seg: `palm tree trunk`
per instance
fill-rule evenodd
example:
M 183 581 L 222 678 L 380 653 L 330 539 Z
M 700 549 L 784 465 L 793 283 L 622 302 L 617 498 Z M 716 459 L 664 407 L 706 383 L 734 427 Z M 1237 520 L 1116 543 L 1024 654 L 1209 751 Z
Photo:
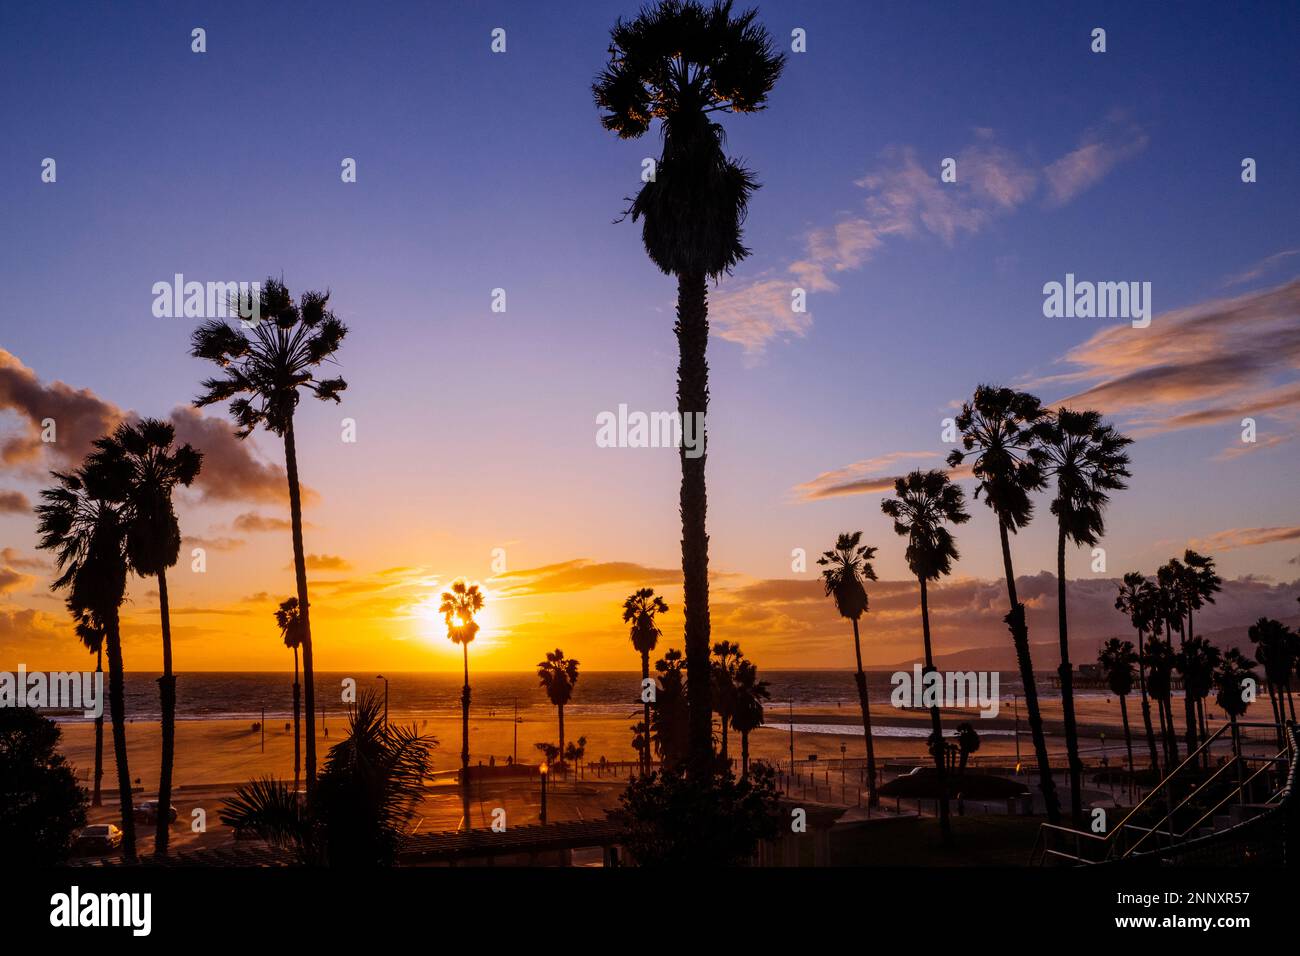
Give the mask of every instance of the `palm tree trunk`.
M 468 642 L 462 642 L 464 670 L 464 680 L 461 697 L 462 711 L 461 791 L 464 826 L 467 831 L 471 828 L 470 811 L 469 750 L 469 718 L 471 691 L 468 676 Z
M 681 471 L 680 510 L 682 525 L 681 545 L 684 589 L 684 639 L 689 680 L 688 689 L 690 762 L 693 772 L 702 776 L 711 772 L 713 762 L 711 689 L 709 677 L 710 625 L 708 582 L 708 538 L 706 525 L 707 497 L 705 477 L 706 446 L 702 427 L 697 433 L 699 444 L 689 454 L 684 442 L 680 450 Z M 676 333 L 679 345 L 677 405 L 684 431 L 687 421 L 704 423 L 708 404 L 708 377 L 707 350 L 708 332 L 706 276 L 702 273 L 679 275 Z
M 1040 777 L 1040 789 L 1043 795 L 1049 822 L 1056 824 L 1060 821 L 1060 810 L 1048 757 L 1032 664 L 1024 606 L 1018 601 L 1006 522 L 1000 519 L 999 526 L 1006 584 L 1011 609 L 1005 619 L 1011 633 L 1016 652 L 1026 704 L 1026 708 Z
M 316 749 L 313 648 L 310 623 L 308 593 L 303 539 L 301 499 L 293 418 L 290 414 L 284 434 L 285 456 L 291 515 L 292 540 L 301 637 L 305 716 L 308 730 L 305 736 L 305 779 L 307 803 L 311 808 L 315 787 Z
M 935 755 L 935 760 L 938 779 L 941 841 L 948 845 L 952 840 L 949 810 L 948 788 L 945 766 L 940 710 L 936 705 L 929 708 L 933 733 L 940 745 Z M 934 671 L 931 635 L 928 607 L 928 591 L 925 576 L 918 576 L 920 587 L 920 594 L 925 664 L 924 675 Z
M 117 773 L 122 834 L 122 850 L 124 858 L 128 863 L 135 863 L 137 859 L 135 840 L 134 815 L 125 731 L 124 671 L 117 611 L 115 607 L 106 616 L 105 637 L 109 662 L 110 688 L 109 698 L 115 761 Z
M 1184 672 L 1183 677 L 1184 716 L 1185 720 L 1184 742 L 1187 749 L 1187 756 L 1190 757 L 1196 748 L 1196 726 L 1194 698 L 1191 693 L 1190 683 L 1188 674 Z M 1183 621 L 1181 617 L 1178 619 L 1180 636 L 1180 646 L 1185 652 L 1187 641 L 1187 634 L 1183 627 Z
M 159 598 L 162 632 L 163 656 L 163 673 L 159 680 L 161 703 L 162 735 L 162 746 L 157 818 L 155 829 L 155 856 L 164 857 L 168 854 L 170 826 L 171 792 L 174 763 L 175 733 L 175 678 L 172 671 L 172 661 L 168 590 L 165 570 L 160 569 L 158 574 Z
M 649 677 L 649 651 L 642 651 L 642 668 L 643 680 L 642 684 L 644 737 L 644 745 L 640 755 L 643 769 L 643 775 L 648 775 L 650 771 L 651 759 L 649 743 L 650 727 L 650 704 L 648 699 L 644 699 Z
M 95 721 L 95 751 L 94 778 L 92 798 L 92 806 L 98 807 L 102 805 L 101 792 L 101 784 L 103 773 L 103 728 L 104 724 L 102 710 L 102 676 L 96 677 L 100 684 L 101 704 L 100 712 Z M 100 646 L 97 650 L 97 675 L 102 675 L 103 668 L 103 650 L 101 637 Z
M 562 763 L 565 759 L 564 711 L 564 704 L 557 704 L 558 718 L 559 746 L 559 758 Z M 575 781 L 576 779 L 576 768 L 575 770 Z
M 293 690 L 294 744 L 294 788 L 295 792 L 300 788 L 301 759 L 300 700 L 299 667 L 298 650 L 296 645 L 294 649 L 294 662 L 295 668 Z
M 863 722 L 867 756 L 868 807 L 878 806 L 878 798 L 876 792 L 876 773 L 867 684 L 861 657 L 858 619 L 852 619 L 857 668 L 855 676 Z
M 720 754 L 723 764 L 729 769 L 730 766 L 728 756 L 728 726 L 727 715 L 719 710 L 719 722 L 721 727 Z
M 1081 794 L 1082 769 L 1079 754 L 1077 729 L 1075 717 L 1072 684 L 1072 667 L 1069 656 L 1067 598 L 1065 575 L 1066 551 L 1066 534 L 1064 524 L 1058 524 L 1057 564 L 1058 620 L 1061 662 L 1058 671 L 1061 687 L 1062 705 L 1067 752 L 1072 820 L 1076 829 L 1083 829 Z
M 748 778 L 749 760 L 749 731 L 742 731 L 741 735 L 742 749 L 742 777 Z
M 1122 721 L 1125 737 L 1126 747 L 1128 759 L 1130 781 L 1132 781 L 1134 774 L 1134 764 L 1132 743 L 1129 722 L 1127 712 L 1126 695 L 1120 695 Z
M 1138 637 L 1138 652 L 1139 656 L 1138 671 L 1141 700 L 1141 708 L 1151 763 L 1151 769 L 1153 773 L 1159 774 L 1160 763 L 1158 759 L 1145 678 L 1145 666 L 1143 660 L 1143 632 L 1139 627 L 1137 631 Z

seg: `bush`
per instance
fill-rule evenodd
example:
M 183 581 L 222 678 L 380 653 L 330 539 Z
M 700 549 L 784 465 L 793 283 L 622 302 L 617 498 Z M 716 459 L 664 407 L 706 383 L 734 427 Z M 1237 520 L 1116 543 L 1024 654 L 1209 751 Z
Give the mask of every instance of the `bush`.
M 86 793 L 78 784 L 64 756 L 56 751 L 62 733 L 55 723 L 27 707 L 0 707 L 0 843 L 7 858 L 24 865 L 52 865 L 64 861 L 70 853 L 74 835 L 86 822 Z

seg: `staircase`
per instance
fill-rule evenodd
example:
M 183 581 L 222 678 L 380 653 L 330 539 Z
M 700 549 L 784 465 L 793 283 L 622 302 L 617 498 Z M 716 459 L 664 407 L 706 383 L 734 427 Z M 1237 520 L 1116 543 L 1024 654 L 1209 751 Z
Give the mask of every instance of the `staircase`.
M 1231 748 L 1230 724 L 1217 729 L 1117 823 L 1102 834 L 1051 824 L 1042 824 L 1030 856 L 1030 865 L 1080 865 L 1142 861 L 1164 864 L 1286 862 L 1289 835 L 1292 859 L 1300 858 L 1296 756 L 1300 750 L 1296 725 L 1238 721 L 1239 731 L 1263 730 L 1266 739 L 1276 740 L 1280 728 L 1285 745 L 1275 753 L 1254 754 L 1240 753 Z M 1228 745 L 1228 754 L 1213 755 L 1214 745 L 1221 740 Z

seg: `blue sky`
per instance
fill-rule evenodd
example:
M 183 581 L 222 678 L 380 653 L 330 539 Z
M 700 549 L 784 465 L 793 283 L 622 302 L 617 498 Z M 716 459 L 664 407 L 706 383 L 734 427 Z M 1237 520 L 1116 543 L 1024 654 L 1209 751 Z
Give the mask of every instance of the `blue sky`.
M 623 404 L 648 410 L 672 408 L 676 346 L 671 332 L 674 285 L 647 261 L 632 223 L 613 224 L 658 138 L 622 143 L 601 129 L 589 90 L 617 16 L 636 12 L 630 3 L 39 5 L 0 11 L 0 101 L 6 121 L 0 187 L 12 239 L 1 264 L 0 345 L 44 382 L 62 381 L 124 410 L 163 415 L 195 395 L 205 368 L 187 355 L 188 323 L 152 317 L 150 286 L 179 272 L 203 280 L 283 275 L 292 290 L 329 286 L 336 311 L 353 327 L 341 359 L 350 387 L 343 410 L 308 408 L 301 432 L 304 479 L 321 494 L 315 546 L 363 565 L 426 563 L 440 573 L 485 574 L 488 549 L 508 542 L 524 566 L 583 558 L 671 568 L 677 562 L 675 455 L 594 447 L 595 415 Z M 1300 119 L 1295 4 L 764 3 L 760 16 L 784 48 L 794 27 L 807 30 L 807 53 L 792 54 L 766 113 L 725 119 L 729 145 L 761 178 L 745 236 L 755 254 L 714 291 L 710 476 L 713 567 L 760 578 L 789 576 L 790 549 L 822 550 L 839 530 L 861 527 L 882 544 L 881 576 L 901 577 L 904 563 L 873 493 L 802 502 L 797 487 L 831 471 L 903 452 L 944 453 L 938 423 L 978 382 L 1039 383 L 1108 323 L 1042 317 L 1042 283 L 1065 277 L 1151 281 L 1157 315 L 1294 283 L 1300 256 L 1282 256 L 1245 281 L 1230 281 L 1300 244 Z M 1123 567 L 1152 567 L 1188 543 L 1232 530 L 1295 527 L 1296 405 L 1286 402 L 1259 417 L 1268 446 L 1224 459 L 1241 429 L 1228 420 L 1143 437 L 1134 448 L 1134 488 L 1116 498 L 1107 544 Z M 801 329 L 768 336 L 755 316 L 726 305 L 766 282 L 788 297 L 793 264 L 812 261 L 837 288 L 812 292 Z M 1296 537 L 1222 550 L 1226 572 L 1295 578 Z M 963 533 L 964 575 L 996 576 L 995 535 L 981 505 Z M 1223 404 L 1223 391 L 1180 402 L 1130 400 L 1106 411 L 1123 423 Z M 1052 567 L 1051 527 L 1042 519 L 1016 543 L 1023 571 Z M 1282 356 L 1228 397 L 1237 399 L 1296 381 Z M 195 534 L 220 527 L 246 506 L 232 500 L 194 506 Z M 3 536 L 30 551 L 30 518 L 0 515 Z M 338 418 L 356 417 L 360 444 L 340 452 Z M 32 463 L 0 479 L 34 497 Z M 939 162 L 959 156 L 957 184 L 938 186 Z M 1034 386 L 1049 401 L 1096 382 Z M 839 227 L 871 248 L 818 243 Z M 940 462 L 891 458 L 865 475 Z M 1244 156 L 1259 161 L 1258 183 L 1239 181 Z M 208 53 L 190 52 L 190 29 L 206 28 Z M 41 158 L 57 159 L 58 183 L 40 182 Z M 507 53 L 490 53 L 492 28 L 507 29 Z M 358 182 L 340 182 L 342 158 L 357 159 Z M 1107 53 L 1090 52 L 1090 30 L 1107 30 Z M 508 312 L 489 311 L 494 287 L 507 289 Z M 273 464 L 279 449 L 265 436 L 255 446 Z

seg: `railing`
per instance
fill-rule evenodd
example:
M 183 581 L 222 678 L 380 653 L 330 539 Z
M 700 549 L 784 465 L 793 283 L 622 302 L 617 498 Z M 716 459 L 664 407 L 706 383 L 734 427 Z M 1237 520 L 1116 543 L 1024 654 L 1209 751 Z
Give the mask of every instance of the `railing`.
M 1201 757 L 1232 725 L 1224 725 L 1212 734 L 1130 810 L 1116 826 L 1103 835 L 1047 823 L 1041 826 L 1030 854 L 1030 865 L 1041 865 L 1050 859 L 1075 864 L 1097 863 L 1130 858 L 1150 841 L 1149 853 L 1171 848 L 1194 837 L 1202 826 L 1235 799 L 1242 800 L 1256 780 L 1272 768 L 1284 763 L 1289 767 L 1286 781 L 1263 805 L 1275 810 L 1294 790 L 1297 743 L 1295 725 L 1282 726 L 1286 747 L 1271 756 L 1252 756 L 1236 752 L 1206 779 L 1195 781 L 1186 795 L 1174 805 L 1175 784 L 1186 769 L 1199 769 Z M 1187 826 L 1180 829 L 1176 827 L 1176 816 L 1208 792 L 1215 781 L 1232 769 L 1242 769 L 1255 761 L 1261 764 L 1249 776 L 1239 780 L 1226 794 Z M 1164 814 L 1152 826 L 1139 826 L 1135 821 L 1139 814 L 1161 802 Z M 1262 728 L 1277 733 L 1280 726 L 1274 723 L 1238 722 L 1237 728 Z

